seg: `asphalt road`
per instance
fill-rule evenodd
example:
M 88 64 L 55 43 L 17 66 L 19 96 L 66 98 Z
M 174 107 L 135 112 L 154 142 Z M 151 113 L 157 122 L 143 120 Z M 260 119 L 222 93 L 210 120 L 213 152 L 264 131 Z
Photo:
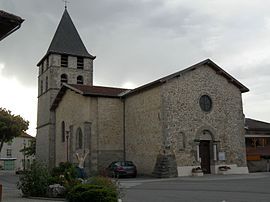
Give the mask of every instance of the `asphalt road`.
M 170 179 L 136 178 L 120 179 L 120 183 L 123 188 L 124 195 L 123 202 L 270 202 L 270 173 L 255 173 L 257 174 L 241 175 L 209 175 L 201 177 L 182 177 Z M 48 200 L 43 200 L 22 198 L 16 187 L 16 182 L 18 181 L 18 177 L 12 173 L 4 173 L 0 171 L 0 184 L 3 184 L 4 197 L 3 202 L 19 202 L 33 201 L 44 202 Z
M 124 201 L 131 202 L 270 202 L 270 173 L 257 173 L 257 174 L 230 176 L 216 176 L 212 175 L 201 177 L 190 177 L 156 181 L 150 182 L 137 180 L 137 181 L 122 180 L 122 184 L 127 188 Z

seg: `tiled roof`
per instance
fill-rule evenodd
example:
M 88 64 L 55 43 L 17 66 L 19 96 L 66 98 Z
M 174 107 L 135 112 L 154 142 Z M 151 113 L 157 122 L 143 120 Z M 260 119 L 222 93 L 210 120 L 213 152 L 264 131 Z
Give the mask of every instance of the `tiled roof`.
M 107 96 L 112 97 L 119 97 L 121 93 L 122 93 L 128 90 L 127 89 L 119 88 L 108 87 L 100 86 L 91 86 L 87 85 L 71 84 L 67 84 L 70 86 L 73 88 L 74 88 L 81 92 L 81 94 L 86 96 L 87 95 Z
M 18 29 L 23 21 L 24 21 L 23 19 L 19 17 L 12 14 L 6 12 L 2 10 L 0 10 L 0 41 L 7 36 Z
M 203 61 L 191 66 L 187 68 L 170 75 L 164 77 L 144 85 L 139 87 L 132 90 L 128 93 L 123 96 L 128 96 L 138 92 L 140 92 L 147 89 L 155 87 L 164 83 L 171 79 L 182 76 L 186 73 L 194 70 L 203 66 L 203 65 L 207 65 L 213 69 L 218 74 L 226 78 L 228 81 L 229 82 L 235 85 L 242 93 L 247 92 L 250 90 L 242 84 L 225 71 L 211 60 L 209 59 L 207 59 Z
M 249 130 L 270 131 L 270 123 L 260 121 L 248 118 L 246 118 L 245 121 L 245 125 L 248 131 Z
M 54 110 L 58 105 L 66 91 L 68 89 L 75 91 L 75 92 L 80 94 L 83 96 L 97 96 L 102 97 L 119 98 L 121 97 L 123 93 L 130 91 L 131 90 L 121 88 L 117 88 L 100 86 L 78 85 L 80 84 L 68 84 L 64 83 L 57 95 L 51 107 L 52 110 Z
M 36 138 L 26 133 L 23 133 L 23 134 L 18 137 L 29 138 Z

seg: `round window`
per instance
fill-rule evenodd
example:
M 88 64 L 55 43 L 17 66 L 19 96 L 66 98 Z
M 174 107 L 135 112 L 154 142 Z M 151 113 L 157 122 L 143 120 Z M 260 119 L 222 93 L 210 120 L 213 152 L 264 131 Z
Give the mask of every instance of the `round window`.
M 212 106 L 212 102 L 211 98 L 207 95 L 203 95 L 202 97 L 201 95 L 199 102 L 200 106 L 203 111 L 208 112 L 211 110 Z

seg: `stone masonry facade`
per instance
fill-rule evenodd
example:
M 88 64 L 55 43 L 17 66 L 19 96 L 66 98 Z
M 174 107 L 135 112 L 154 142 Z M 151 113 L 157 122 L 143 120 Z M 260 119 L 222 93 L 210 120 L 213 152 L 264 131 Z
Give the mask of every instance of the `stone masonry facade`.
M 93 72 L 93 60 L 88 58 L 84 58 L 84 69 L 77 69 L 76 67 L 77 57 L 68 56 L 68 67 L 66 68 L 61 67 L 61 55 L 57 54 L 49 54 L 39 65 L 39 72 L 38 81 L 39 85 L 38 92 L 38 102 L 37 125 L 37 159 L 42 162 L 46 164 L 50 167 L 53 167 L 55 162 L 55 116 L 54 112 L 50 111 L 50 107 L 52 104 L 62 84 L 61 81 L 61 75 L 66 74 L 69 83 L 77 83 L 77 76 L 82 76 L 84 84 L 88 85 L 92 85 L 93 80 L 92 76 Z
M 114 98 L 95 96 L 84 96 L 70 90 L 66 91 L 55 111 L 56 115 L 56 165 L 67 159 L 67 142 L 61 142 L 61 124 L 63 120 L 70 132 L 69 153 L 71 162 L 77 163 L 74 157 L 76 141 L 76 130 L 79 126 L 83 129 L 84 141 L 83 149 L 90 149 L 86 164 L 90 171 L 104 170 L 110 162 L 124 159 L 133 161 L 136 165 L 140 174 L 152 175 L 157 159 L 167 150 L 175 156 L 176 163 L 178 170 L 178 175 L 190 175 L 193 167 L 200 166 L 198 146 L 200 140 L 204 140 L 205 131 L 209 132 L 210 152 L 210 161 L 211 173 L 218 173 L 218 166 L 227 165 L 231 167 L 230 173 L 247 173 L 245 151 L 244 128 L 244 119 L 242 105 L 241 91 L 231 82 L 208 65 L 201 65 L 194 69 L 160 84 L 149 87 L 134 93 L 128 93 L 118 98 Z M 205 112 L 200 108 L 199 101 L 200 97 L 205 94 L 211 97 L 213 105 L 211 111 Z M 225 154 L 225 159 L 220 160 L 218 156 L 220 152 Z

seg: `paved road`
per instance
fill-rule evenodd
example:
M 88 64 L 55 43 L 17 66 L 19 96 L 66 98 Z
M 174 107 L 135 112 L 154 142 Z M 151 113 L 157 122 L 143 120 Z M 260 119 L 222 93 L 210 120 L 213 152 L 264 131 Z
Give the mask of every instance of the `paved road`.
M 150 182 L 137 180 L 122 180 L 123 186 L 127 188 L 126 195 L 123 201 L 132 202 L 197 202 L 270 202 L 270 173 L 256 173 L 258 174 L 226 176 L 216 176 L 212 175 L 201 177 L 186 177 L 167 180 L 158 180 Z
M 125 193 L 124 202 L 270 202 L 270 173 L 255 173 L 257 174 L 241 175 L 211 175 L 200 177 L 184 177 L 169 179 L 138 178 L 136 179 L 121 179 L 120 181 Z M 0 170 L 0 183 L 3 184 L 4 194 L 3 202 L 48 202 L 48 200 L 28 199 L 22 198 L 20 192 L 17 190 L 16 185 L 18 178 L 14 173 L 4 173 Z
M 18 176 L 13 173 L 15 172 L 12 172 L 0 171 L 0 184 L 4 185 L 3 186 L 3 196 L 2 201 L 5 202 L 50 202 L 51 200 L 50 201 L 46 200 L 31 199 L 27 198 L 22 198 L 22 196 L 20 192 L 17 188 Z

